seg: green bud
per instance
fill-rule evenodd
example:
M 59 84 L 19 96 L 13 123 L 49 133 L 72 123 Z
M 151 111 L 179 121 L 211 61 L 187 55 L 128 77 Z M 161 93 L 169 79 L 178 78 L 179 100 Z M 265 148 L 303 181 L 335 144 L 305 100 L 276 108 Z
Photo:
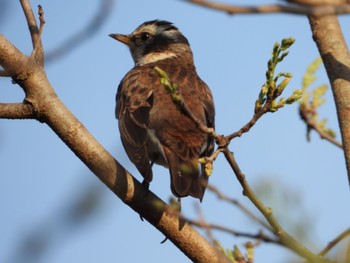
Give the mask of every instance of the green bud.
M 277 106 L 277 108 L 285 107 L 284 106 L 286 102 L 286 99 L 285 98 L 281 98 L 278 103 Z
M 277 41 L 274 45 L 272 53 L 273 56 L 275 56 L 278 52 L 280 45 Z
M 295 41 L 295 39 L 291 37 L 292 38 L 286 38 L 282 40 L 281 46 L 281 50 L 283 51 L 287 49 L 293 45 Z
M 302 90 L 298 89 L 296 90 L 295 90 L 291 96 L 286 100 L 286 104 L 291 104 L 295 102 L 301 98 L 303 94 Z
M 234 247 L 233 254 L 234 254 L 234 258 L 237 260 L 240 260 L 244 258 L 242 253 L 236 244 Z
M 264 84 L 261 89 L 260 92 L 259 97 L 260 101 L 265 97 L 268 91 L 268 88 L 266 84 Z
M 336 136 L 336 132 L 334 130 L 330 129 L 324 129 L 324 132 L 333 138 L 337 137 Z
M 276 94 L 274 95 L 278 96 L 280 95 L 288 84 L 290 80 L 290 78 L 285 78 L 277 87 L 275 92 Z
M 249 262 L 253 262 L 254 260 L 254 246 L 252 242 L 247 242 L 245 245 L 247 252 L 247 258 Z
M 319 121 L 317 125 L 322 129 L 324 129 L 327 123 L 327 119 L 323 118 L 325 119 L 323 119 L 320 121 Z
M 212 173 L 213 171 L 213 166 L 212 162 L 207 162 L 205 165 L 205 173 L 208 178 Z
M 290 53 L 287 51 L 285 52 L 283 52 L 281 56 L 278 58 L 278 62 L 284 61 L 282 60 Z
M 278 109 L 276 100 L 272 100 L 274 101 L 271 101 L 271 106 L 270 104 L 269 110 L 272 112 L 276 112 L 277 110 Z
M 275 91 L 275 82 L 271 81 L 273 82 L 269 83 L 267 95 L 267 98 L 271 99 L 272 98 Z
M 303 91 L 299 89 L 295 90 L 293 93 L 293 95 L 296 99 L 300 99 L 302 97 L 303 93 Z
M 254 113 L 256 114 L 262 107 L 263 103 L 260 103 L 259 99 L 257 100 L 256 100 L 255 104 Z
M 154 68 L 157 73 L 163 78 L 169 79 L 168 78 L 168 76 L 166 72 L 160 68 L 156 66 L 155 68 Z

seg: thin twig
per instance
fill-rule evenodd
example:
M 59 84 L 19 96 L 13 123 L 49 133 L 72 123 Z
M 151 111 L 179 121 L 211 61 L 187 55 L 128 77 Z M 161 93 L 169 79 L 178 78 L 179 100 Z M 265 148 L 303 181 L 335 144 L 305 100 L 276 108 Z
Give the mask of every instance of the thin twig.
M 276 4 L 256 6 L 242 6 L 232 5 L 214 2 L 202 0 L 185 0 L 186 2 L 198 5 L 212 9 L 222 11 L 227 13 L 231 15 L 240 14 L 256 14 L 279 13 L 284 13 L 300 15 L 309 15 L 318 16 L 342 14 L 350 14 L 350 5 L 345 3 L 343 4 L 327 4 L 315 6 L 311 6 L 294 4 L 287 4 L 289 5 L 281 4 Z
M 200 221 L 193 220 L 189 219 L 186 219 L 187 222 L 192 225 L 205 229 L 212 229 L 221 231 L 235 236 L 242 237 L 251 238 L 264 241 L 270 243 L 280 244 L 280 242 L 266 235 L 262 232 L 261 231 L 256 234 L 253 234 L 234 230 L 221 225 L 211 223 L 207 223 L 200 220 Z
M 36 41 L 34 45 L 33 51 L 31 55 L 31 57 L 35 57 L 37 53 L 38 53 L 41 48 L 42 50 L 42 43 L 41 39 L 44 26 L 46 22 L 44 17 L 44 13 L 43 9 L 41 5 L 38 5 L 38 12 L 40 24 L 39 31 L 37 35 L 37 37 Z
M 271 100 L 268 100 L 260 110 L 256 113 L 254 115 L 251 120 L 240 129 L 237 131 L 225 137 L 226 139 L 226 140 L 230 141 L 235 138 L 238 137 L 242 136 L 244 133 L 248 132 L 263 115 L 268 112 L 271 104 Z
M 280 225 L 272 213 L 272 209 L 265 206 L 258 198 L 250 187 L 248 183 L 245 178 L 245 176 L 240 169 L 234 157 L 232 151 L 231 153 L 227 147 L 224 152 L 226 159 L 230 165 L 235 174 L 243 189 L 243 193 L 257 208 L 263 215 L 272 227 L 274 233 L 278 238 L 279 242 L 286 247 L 312 262 L 330 262 L 319 256 L 314 254 L 296 240 L 286 232 L 284 230 Z
M 254 234 L 238 231 L 232 229 L 218 224 L 208 223 L 201 219 L 199 220 L 193 220 L 186 217 L 177 209 L 174 209 L 174 208 L 170 206 L 166 206 L 165 209 L 167 214 L 171 216 L 174 216 L 187 222 L 188 224 L 199 227 L 204 229 L 217 230 L 236 236 L 251 238 L 268 242 L 270 243 L 281 244 L 281 242 L 270 237 L 266 235 L 261 231 L 260 231 L 256 234 Z
M 319 254 L 320 256 L 324 256 L 325 255 L 336 245 L 347 237 L 350 236 L 350 228 L 348 229 L 347 229 L 340 234 L 325 247 Z
M 312 118 L 312 113 L 311 115 L 306 107 L 300 107 L 299 109 L 299 113 L 301 117 L 302 120 L 306 123 L 307 127 L 308 133 L 312 130 L 316 131 L 319 135 L 321 139 L 324 139 L 328 141 L 338 147 L 342 149 L 343 149 L 343 147 L 342 143 L 341 143 L 331 136 L 323 131 L 319 126 L 316 121 Z
M 36 21 L 35 16 L 31 7 L 29 0 L 20 0 L 21 5 L 26 18 L 28 27 L 30 32 L 32 43 L 33 48 L 35 48 L 35 45 L 37 41 L 39 32 L 38 26 Z
M 195 210 L 199 219 L 198 222 L 200 222 L 204 224 L 207 224 L 204 214 L 202 211 L 201 207 L 199 206 L 198 202 L 195 202 L 194 204 Z M 208 227 L 210 228 L 205 228 L 207 237 L 208 237 L 209 241 L 213 243 L 218 239 L 214 238 L 213 229 L 213 228 Z
M 266 222 L 262 220 L 258 217 L 240 202 L 239 201 L 228 196 L 224 194 L 217 188 L 210 184 L 209 184 L 207 188 L 209 190 L 215 194 L 220 199 L 228 202 L 236 206 L 244 212 L 248 217 L 257 222 L 269 230 L 272 231 L 272 230 L 271 226 L 266 223 Z

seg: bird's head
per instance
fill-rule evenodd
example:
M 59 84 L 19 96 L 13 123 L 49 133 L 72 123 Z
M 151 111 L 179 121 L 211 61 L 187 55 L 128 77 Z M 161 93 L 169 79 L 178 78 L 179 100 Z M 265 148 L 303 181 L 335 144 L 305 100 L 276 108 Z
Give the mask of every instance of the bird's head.
M 179 57 L 183 55 L 188 55 L 192 58 L 192 53 L 188 41 L 184 35 L 170 22 L 162 20 L 154 20 L 143 23 L 129 35 L 117 34 L 110 34 L 109 36 L 125 44 L 129 47 L 131 54 L 136 65 L 143 65 L 157 61 L 173 57 Z

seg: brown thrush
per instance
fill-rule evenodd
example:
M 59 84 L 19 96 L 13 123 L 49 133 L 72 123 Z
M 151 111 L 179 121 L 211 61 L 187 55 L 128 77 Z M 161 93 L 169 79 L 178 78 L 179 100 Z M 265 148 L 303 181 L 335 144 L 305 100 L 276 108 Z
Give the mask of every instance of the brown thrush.
M 171 96 L 160 81 L 160 76 L 155 70 L 155 66 L 166 72 L 170 80 L 177 85 L 184 102 L 196 118 L 209 127 L 214 127 L 214 120 L 215 110 L 212 95 L 208 87 L 198 76 L 194 64 L 192 52 L 188 41 L 177 28 L 170 22 L 158 20 L 152 20 L 144 23 L 129 35 L 111 34 L 111 37 L 127 45 L 136 65 L 128 72 L 119 85 L 116 100 L 116 117 L 119 121 L 119 128 L 122 142 L 127 154 L 144 178 L 144 183 L 148 186 L 152 179 L 152 167 L 153 163 L 159 164 L 169 168 L 171 177 L 171 191 L 177 198 L 191 196 L 202 200 L 208 181 L 208 176 L 205 172 L 203 165 L 199 164 L 198 159 L 204 156 L 208 156 L 213 152 L 214 142 L 212 137 L 198 129 L 194 121 L 181 112 L 172 100 Z

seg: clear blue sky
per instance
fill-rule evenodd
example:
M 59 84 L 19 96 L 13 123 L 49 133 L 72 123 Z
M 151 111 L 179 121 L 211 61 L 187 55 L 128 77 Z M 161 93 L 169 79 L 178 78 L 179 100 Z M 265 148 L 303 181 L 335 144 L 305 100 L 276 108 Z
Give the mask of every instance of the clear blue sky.
M 173 21 L 190 41 L 199 74 L 211 88 L 216 104 L 216 125 L 218 133 L 227 134 L 237 130 L 252 117 L 255 99 L 264 80 L 266 66 L 273 44 L 285 37 L 293 37 L 297 40 L 285 61 L 277 70 L 292 72 L 293 78 L 285 93 L 291 94 L 292 90 L 300 87 L 302 76 L 309 63 L 319 55 L 312 39 L 308 22 L 305 17 L 289 15 L 242 15 L 232 16 L 190 5 L 178 0 L 169 1 L 159 0 L 125 0 L 116 2 L 107 21 L 98 32 L 73 52 L 47 65 L 46 70 L 51 83 L 62 100 L 99 141 L 139 179 L 141 178 L 127 159 L 121 145 L 114 115 L 115 95 L 119 81 L 134 64 L 127 48 L 108 37 L 109 33 L 129 33 L 144 21 L 158 18 Z M 45 253 L 31 262 L 141 262 L 188 262 L 187 258 L 169 241 L 161 245 L 164 236 L 146 222 L 142 222 L 136 214 L 101 184 L 47 126 L 36 121 L 20 121 L 0 120 L 0 262 L 12 263 L 25 262 L 17 253 L 21 248 L 24 238 L 39 233 L 42 240 L 49 244 Z M 279 216 L 295 222 L 303 222 L 306 216 L 311 223 L 308 227 L 314 242 L 305 245 L 318 251 L 343 230 L 349 227 L 350 218 L 349 201 L 349 189 L 342 151 L 312 134 L 310 143 L 305 140 L 306 128 L 298 116 L 297 105 L 282 108 L 279 112 L 264 116 L 248 134 L 232 142 L 230 149 L 235 152 L 236 157 L 249 182 L 256 189 L 265 182 L 273 181 L 280 192 L 289 190 L 297 194 L 300 199 L 292 209 L 288 209 L 286 195 L 270 199 L 272 208 L 286 208 L 279 211 Z M 33 6 L 43 5 L 46 19 L 43 40 L 45 50 L 50 51 L 86 24 L 95 13 L 98 6 L 97 1 L 81 1 L 31 1 Z M 234 229 L 255 233 L 260 229 L 244 216 L 235 208 L 219 203 L 211 193 L 207 192 L 201 207 L 208 221 L 223 224 Z M 31 42 L 19 2 L 7 1 L 7 11 L 1 19 L 0 31 L 21 50 L 27 54 L 31 52 Z M 225 193 L 251 207 L 241 193 L 241 188 L 222 156 L 218 158 L 210 181 Z M 73 200 L 85 195 L 92 196 L 97 190 L 98 207 L 86 220 L 76 221 L 69 217 Z M 283 262 L 291 255 L 284 249 L 265 243 L 256 248 L 256 262 Z M 168 172 L 162 168 L 155 168 L 155 177 L 150 189 L 165 200 L 171 196 Z M 8 79 L 0 79 L 0 102 L 20 102 L 23 98 L 23 92 Z M 329 91 L 326 104 L 320 111 L 321 116 L 328 118 L 330 127 L 338 131 L 334 105 Z M 231 247 L 235 244 L 241 245 L 247 240 L 218 233 L 217 237 L 225 247 Z M 183 212 L 190 217 L 196 216 L 193 207 L 195 200 L 188 198 L 183 201 Z M 350 20 L 348 16 L 341 18 L 344 34 L 349 43 Z M 328 83 L 324 69 L 319 69 L 317 84 Z M 254 4 L 266 1 L 249 1 Z M 235 1 L 242 4 L 248 1 Z

